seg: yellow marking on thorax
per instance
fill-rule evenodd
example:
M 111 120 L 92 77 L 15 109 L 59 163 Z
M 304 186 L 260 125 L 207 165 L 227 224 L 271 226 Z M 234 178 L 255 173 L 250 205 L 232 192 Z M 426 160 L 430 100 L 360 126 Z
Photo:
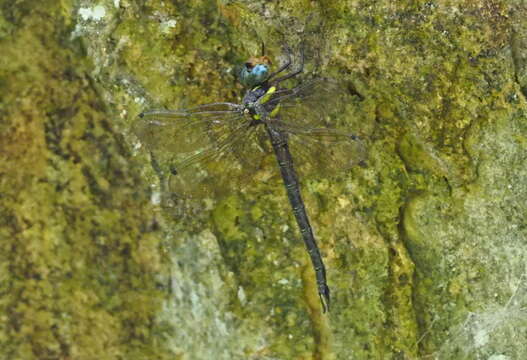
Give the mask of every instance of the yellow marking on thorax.
M 281 103 L 277 104 L 275 108 L 273 109 L 269 115 L 270 118 L 271 116 L 271 118 L 277 115 L 280 109 L 280 104 Z
M 270 100 L 271 96 L 276 92 L 276 87 L 273 86 L 268 89 L 268 90 L 260 99 L 260 104 L 263 104 Z

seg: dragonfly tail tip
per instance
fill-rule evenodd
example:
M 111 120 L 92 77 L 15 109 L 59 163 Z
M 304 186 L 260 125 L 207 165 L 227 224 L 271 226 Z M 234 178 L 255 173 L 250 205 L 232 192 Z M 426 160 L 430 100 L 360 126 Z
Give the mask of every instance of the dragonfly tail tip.
M 325 286 L 326 287 L 322 290 L 324 291 L 319 291 L 319 295 L 322 307 L 322 312 L 325 313 L 330 311 L 330 296 L 329 287 Z

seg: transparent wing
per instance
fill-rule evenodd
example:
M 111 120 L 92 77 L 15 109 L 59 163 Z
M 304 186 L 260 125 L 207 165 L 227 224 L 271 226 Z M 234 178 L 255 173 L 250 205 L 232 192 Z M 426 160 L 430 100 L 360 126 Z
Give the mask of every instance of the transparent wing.
M 222 193 L 231 189 L 238 189 L 250 180 L 250 176 L 258 169 L 266 152 L 258 146 L 259 128 L 250 125 L 250 120 L 244 116 L 239 105 L 228 103 L 214 103 L 187 110 L 176 111 L 160 110 L 144 112 L 133 126 L 134 131 L 141 141 L 152 153 L 163 172 L 171 174 L 169 180 L 170 190 L 178 196 L 186 198 L 201 197 Z
M 140 140 L 144 144 L 151 150 L 160 150 L 175 153 L 190 153 L 201 150 L 209 145 L 215 133 L 223 134 L 228 130 L 241 115 L 237 104 L 225 103 L 214 103 L 186 110 L 173 111 L 167 110 L 155 110 L 142 113 L 133 125 L 133 130 Z
M 347 84 L 343 82 L 328 78 L 310 78 L 295 84 L 294 82 L 288 87 L 281 88 L 277 90 L 269 102 L 272 107 L 280 103 L 280 114 L 290 122 L 300 126 L 307 126 L 313 128 L 321 128 L 335 125 L 330 124 L 328 116 L 337 115 L 342 115 L 345 111 L 346 107 L 353 101 L 353 97 L 348 89 Z
M 358 164 L 366 160 L 367 153 L 365 144 L 350 128 L 354 127 L 353 121 L 347 115 L 347 107 L 353 102 L 353 97 L 344 83 L 325 78 L 316 78 L 301 83 L 290 89 L 279 89 L 271 101 L 273 106 L 279 103 L 280 109 L 278 117 L 270 121 L 273 126 L 288 134 L 289 143 L 295 166 L 300 178 L 329 177 Z
M 366 147 L 363 142 L 354 135 L 330 128 L 310 128 L 308 129 L 296 127 L 279 122 L 274 125 L 282 131 L 287 133 L 289 146 L 293 159 L 295 168 L 301 180 L 313 178 L 323 178 L 330 177 L 345 171 L 358 164 L 366 160 Z

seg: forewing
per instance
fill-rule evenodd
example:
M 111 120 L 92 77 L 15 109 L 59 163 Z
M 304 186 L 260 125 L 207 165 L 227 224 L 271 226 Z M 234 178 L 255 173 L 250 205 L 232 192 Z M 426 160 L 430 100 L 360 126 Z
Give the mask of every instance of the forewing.
M 312 78 L 301 82 L 289 88 L 285 87 L 277 90 L 270 101 L 271 106 L 280 105 L 280 116 L 290 124 L 312 128 L 336 128 L 345 124 L 338 124 L 334 121 L 340 119 L 346 108 L 351 102 L 353 97 L 350 93 L 345 82 L 335 80 L 328 78 Z
M 164 173 L 169 173 L 169 183 L 170 191 L 183 198 L 194 198 L 220 194 L 232 189 L 237 190 L 248 180 L 248 176 L 255 171 L 259 163 L 262 153 L 255 151 L 252 141 L 256 135 L 256 128 L 252 126 L 236 104 L 221 103 L 201 106 L 190 110 L 172 111 L 163 110 L 146 112 L 134 125 L 134 130 L 141 141 L 152 153 Z
M 351 129 L 353 121 L 346 118 L 346 108 L 351 102 L 353 97 L 347 88 L 345 83 L 326 78 L 315 78 L 301 83 L 291 89 L 278 90 L 277 94 L 271 101 L 280 104 L 279 117 L 270 121 L 275 127 L 288 134 L 290 147 L 296 169 L 301 179 L 316 177 L 321 178 L 333 176 L 366 160 L 367 153 L 365 143 Z
M 187 110 L 172 111 L 168 110 L 155 110 L 142 113 L 134 124 L 132 128 L 143 144 L 151 150 L 157 150 L 169 152 L 186 157 L 193 152 L 201 150 L 209 145 L 215 134 L 225 134 L 241 116 L 236 104 L 223 103 L 205 105 Z

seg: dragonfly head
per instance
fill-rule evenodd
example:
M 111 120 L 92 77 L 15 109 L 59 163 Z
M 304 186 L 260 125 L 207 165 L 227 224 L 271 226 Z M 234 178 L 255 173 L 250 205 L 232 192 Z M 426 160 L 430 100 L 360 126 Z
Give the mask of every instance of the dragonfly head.
M 269 72 L 271 63 L 270 59 L 266 55 L 261 57 L 253 57 L 246 61 L 240 73 L 240 81 L 244 86 L 252 88 L 253 87 L 261 84 L 266 81 L 269 76 Z

